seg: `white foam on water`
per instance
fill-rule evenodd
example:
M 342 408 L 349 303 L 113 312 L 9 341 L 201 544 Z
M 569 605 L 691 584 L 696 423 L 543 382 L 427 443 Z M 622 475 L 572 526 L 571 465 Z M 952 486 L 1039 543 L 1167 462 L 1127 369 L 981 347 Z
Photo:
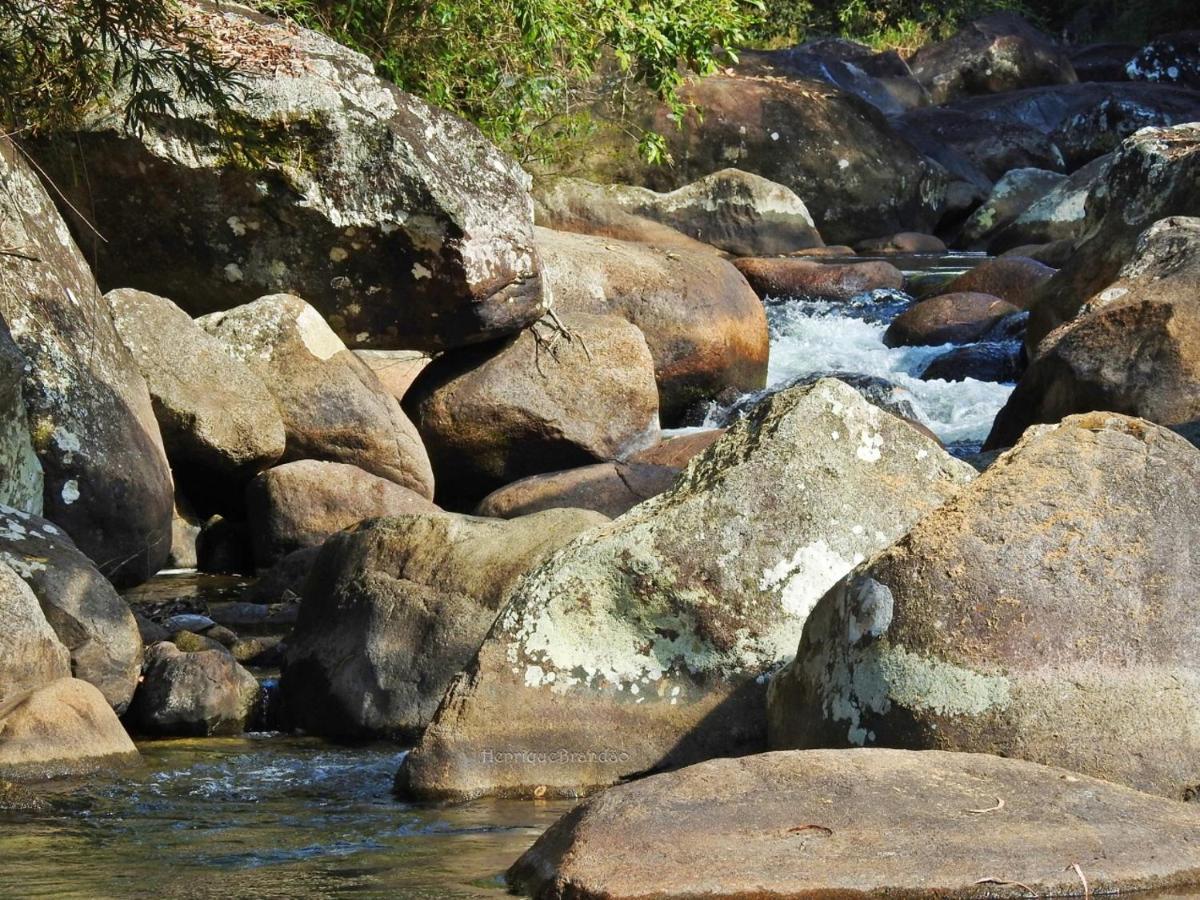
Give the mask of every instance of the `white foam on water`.
M 952 349 L 952 345 L 890 348 L 882 343 L 887 321 L 872 321 L 846 314 L 851 310 L 844 304 L 805 300 L 792 300 L 767 307 L 772 333 L 767 387 L 784 384 L 796 378 L 816 373 L 845 372 L 881 377 L 909 391 L 921 421 L 945 443 L 980 443 L 986 438 L 995 417 L 1013 389 L 1013 385 L 968 379 L 957 382 L 938 380 L 924 381 L 915 376 L 934 358 Z

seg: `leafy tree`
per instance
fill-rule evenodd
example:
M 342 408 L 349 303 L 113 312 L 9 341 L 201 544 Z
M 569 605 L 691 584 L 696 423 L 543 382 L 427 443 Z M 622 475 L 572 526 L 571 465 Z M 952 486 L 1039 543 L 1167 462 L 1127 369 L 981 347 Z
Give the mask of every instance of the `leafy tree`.
M 136 129 L 150 116 L 172 111 L 179 99 L 197 99 L 223 111 L 239 86 L 233 71 L 221 58 L 219 49 L 207 38 L 195 13 L 171 0 L 0 0 L 0 126 L 9 136 L 49 131 L 78 117 L 96 101 L 119 87 L 124 99 L 126 123 Z
M 726 49 L 746 43 L 763 0 L 259 0 L 259 8 L 316 27 L 373 57 L 380 71 L 403 88 L 475 122 L 487 135 L 525 161 L 544 160 L 590 134 L 600 95 L 618 100 L 635 87 L 649 91 L 681 113 L 685 111 L 677 93 L 688 71 L 707 75 L 736 57 Z M 662 159 L 666 145 L 657 134 L 640 134 L 640 148 L 649 159 Z

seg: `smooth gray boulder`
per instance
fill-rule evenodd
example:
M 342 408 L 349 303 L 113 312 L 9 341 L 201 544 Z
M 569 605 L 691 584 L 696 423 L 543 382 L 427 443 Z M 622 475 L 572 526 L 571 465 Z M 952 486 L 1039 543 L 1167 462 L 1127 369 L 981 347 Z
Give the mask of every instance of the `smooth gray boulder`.
M 431 719 L 450 681 L 469 663 L 513 583 L 578 534 L 608 521 L 605 516 L 581 510 L 557 509 L 504 521 L 453 515 L 398 516 L 374 520 L 330 539 L 324 546 L 307 581 L 295 631 L 289 639 L 281 687 L 285 713 L 291 724 L 312 733 L 355 738 L 384 736 L 404 740 L 414 740 Z
M 1192 550 L 1200 530 L 1194 487 L 1200 477 L 1200 451 L 1173 432 L 1140 419 L 1099 411 L 1032 429 L 956 498 L 922 518 L 907 535 L 842 579 L 817 603 L 791 664 L 771 680 L 768 704 L 771 747 L 880 746 L 989 753 L 1054 765 L 1177 799 L 1193 797 L 1200 777 L 1200 630 L 1192 603 L 1200 559 Z
M 969 482 L 975 472 L 903 422 L 869 404 L 851 388 L 833 379 L 773 395 L 691 462 L 673 488 L 566 546 L 516 586 L 469 669 L 453 681 L 434 720 L 399 772 L 398 786 L 403 794 L 424 798 L 500 796 L 571 796 L 643 773 L 709 758 L 757 752 L 765 745 L 765 679 L 791 656 L 809 612 L 827 586 Z
M 178 736 L 204 736 L 239 734 L 245 731 L 255 711 L 261 692 L 257 678 L 244 669 L 226 649 L 200 649 L 189 651 L 165 641 L 147 647 L 142 678 L 127 717 L 136 728 L 148 734 Z
M 105 294 L 117 332 L 147 381 L 168 456 L 174 468 L 194 468 L 215 477 L 243 482 L 281 457 L 285 447 L 284 424 L 274 400 L 260 376 L 169 299 L 130 289 L 119 289 Z

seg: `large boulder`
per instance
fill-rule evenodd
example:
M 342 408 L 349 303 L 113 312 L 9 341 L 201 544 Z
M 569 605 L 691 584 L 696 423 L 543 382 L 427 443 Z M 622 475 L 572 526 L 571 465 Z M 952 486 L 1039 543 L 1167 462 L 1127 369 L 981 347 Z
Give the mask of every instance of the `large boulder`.
M 170 547 L 173 484 L 146 384 L 113 327 L 109 311 L 83 258 L 45 190 L 12 144 L 0 139 L 0 247 L 15 248 L 0 255 L 0 312 L 26 361 L 23 395 L 35 450 L 45 473 L 44 513 L 61 525 L 107 576 L 123 584 L 145 580 L 162 566 Z
M 934 103 L 941 104 L 967 95 L 1000 93 L 1040 85 L 1076 83 L 1077 79 L 1067 52 L 1016 14 L 1002 12 L 989 15 L 968 24 L 947 40 L 925 45 L 908 60 L 911 71 L 929 93 Z
M 662 107 L 645 122 L 666 137 L 674 166 L 646 166 L 636 161 L 636 154 L 621 154 L 622 163 L 610 172 L 610 180 L 641 184 L 659 191 L 668 191 L 732 166 L 776 182 L 803 198 L 823 239 L 832 243 L 850 243 L 864 236 L 864 222 L 877 234 L 910 230 L 930 232 L 941 217 L 945 200 L 945 174 L 893 131 L 883 113 L 868 103 L 821 80 L 717 74 L 690 80 L 681 88 L 681 97 L 690 111 L 677 123 L 668 109 Z
M 439 502 L 452 508 L 470 508 L 492 490 L 523 477 L 622 457 L 657 441 L 659 435 L 658 396 L 651 354 L 639 329 L 619 317 L 565 312 L 556 323 L 548 320 L 499 347 L 469 348 L 440 356 L 413 385 L 406 402 L 432 457 L 439 483 Z
M 1034 429 L 959 496 L 921 520 L 906 536 L 840 581 L 816 606 L 792 664 L 772 680 L 769 703 L 772 747 L 884 746 L 992 753 L 1056 765 L 1183 800 L 1200 782 L 1200 631 L 1190 599 L 1200 571 L 1200 558 L 1189 551 L 1200 528 L 1193 487 L 1200 475 L 1200 452 L 1181 437 L 1151 423 L 1110 413 L 1093 413 Z
M 877 52 L 862 44 L 842 38 L 824 38 L 783 49 L 739 51 L 737 69 L 739 73 L 823 81 L 859 97 L 889 115 L 930 103 L 929 95 L 897 50 Z
M 315 733 L 345 737 L 385 736 L 412 741 L 431 719 L 451 679 L 467 666 L 495 617 L 498 606 L 515 581 L 581 532 L 609 520 L 597 513 L 560 509 L 506 521 L 450 515 L 393 517 L 375 520 L 331 538 L 323 548 L 307 581 L 295 632 L 289 640 L 282 682 L 283 709 L 291 725 Z
M 940 288 L 939 293 L 981 293 L 999 297 L 1018 309 L 1028 309 L 1038 302 L 1040 288 L 1054 276 L 1056 270 L 1044 264 L 1025 257 L 1007 256 L 1000 258 L 988 259 L 946 283 Z
M 225 648 L 185 650 L 163 640 L 147 648 L 142 679 L 127 716 L 133 726 L 146 734 L 180 736 L 201 736 L 239 734 L 245 730 L 256 709 L 261 691 L 257 679 L 237 662 Z
M 474 127 L 397 89 L 376 75 L 369 59 L 311 30 L 273 21 L 235 3 L 195 0 L 195 26 L 215 30 L 243 85 L 223 123 L 208 106 L 175 92 L 173 114 L 153 118 L 140 132 L 127 129 L 119 101 L 88 116 L 75 132 L 34 148 L 41 164 L 63 193 L 65 210 L 79 209 L 107 238 L 94 246 L 99 280 L 104 287 L 134 287 L 172 298 L 192 315 L 212 313 L 276 292 L 298 293 L 310 300 L 344 340 L 357 346 L 434 349 L 499 338 L 536 320 L 544 311 L 526 175 Z M 229 136 L 228 121 L 238 123 L 240 133 Z
M 95 687 L 81 680 L 66 677 L 0 699 L 0 779 L 40 782 L 49 777 L 88 774 L 97 770 L 126 765 L 138 761 L 138 753 L 118 718 Z
M 282 415 L 286 438 L 285 461 L 311 458 L 351 464 L 431 498 L 434 474 L 417 430 L 371 369 L 347 348 L 313 307 L 294 295 L 272 295 L 233 309 L 200 318 L 198 323 L 261 377 Z
M 397 782 L 402 792 L 427 799 L 492 795 L 572 795 L 643 773 L 708 758 L 757 752 L 764 746 L 765 677 L 790 657 L 813 603 L 843 572 L 905 531 L 918 517 L 954 494 L 974 473 L 908 425 L 872 406 L 841 382 L 826 380 L 774 395 L 691 462 L 672 489 L 572 542 L 518 584 L 468 670 L 454 680 L 430 728 L 404 762 Z
M 1116 280 L 1119 270 L 1132 258 L 1139 236 L 1156 221 L 1172 216 L 1193 215 L 1200 209 L 1200 122 L 1165 128 L 1148 128 L 1127 139 L 1116 152 L 1106 178 L 1091 191 L 1087 199 L 1084 225 L 1072 259 L 1040 290 L 1036 305 L 1032 308 L 1027 341 L 1032 351 L 1053 329 L 1074 317 L 1086 301 Z
M 1081 235 L 1085 221 L 1087 197 L 1105 179 L 1112 160 L 1111 156 L 1106 155 L 1096 159 L 1079 169 L 1028 206 L 1010 223 L 995 232 L 988 241 L 988 250 L 993 253 L 1003 253 L 1022 246 L 1046 244 L 1062 241 L 1073 241 Z
M 213 477 L 244 481 L 280 458 L 285 448 L 285 427 L 275 402 L 260 376 L 168 299 L 132 289 L 118 289 L 105 295 L 119 336 L 129 350 L 147 382 L 168 457 L 177 476 L 185 469 L 196 469 Z
M 997 418 L 985 446 L 1010 447 L 1031 423 L 1056 422 L 1070 414 L 1105 409 L 1137 416 L 1177 429 L 1200 444 L 1200 219 L 1178 217 L 1157 222 L 1143 235 L 1133 259 L 1122 269 L 1116 281 L 1087 302 L 1078 316 L 1052 332 L 1039 346 L 1039 352 Z
M 1193 808 L 1048 767 L 979 754 L 817 750 L 712 761 L 605 791 L 560 819 L 508 870 L 509 886 L 539 900 L 631 900 L 635 898 L 772 897 L 998 898 L 1075 896 L 1195 885 L 1200 871 L 1200 853 L 1193 838 L 1200 816 Z
M 580 179 L 564 178 L 552 180 L 536 189 L 538 224 L 564 231 L 607 236 L 681 248 L 694 240 L 737 256 L 782 254 L 824 245 L 803 200 L 789 189 L 764 178 L 736 169 L 724 169 L 668 193 L 658 193 L 642 187 L 619 185 L 600 186 Z M 656 232 L 654 225 L 670 228 L 689 239 L 684 242 Z
M 42 513 L 43 495 L 43 472 L 31 440 L 22 390 L 25 364 L 25 359 L 14 342 L 2 317 L 0 317 L 0 504 L 36 514 Z
M 750 257 L 736 260 L 735 265 L 760 297 L 775 299 L 801 297 L 843 301 L 872 290 L 901 290 L 906 282 L 903 273 L 889 262 L 877 260 L 849 263 L 830 263 L 804 258 L 762 258 Z
M 906 310 L 893 320 L 884 334 L 883 342 L 887 347 L 940 345 L 950 343 L 968 343 L 980 340 L 1004 317 L 1019 312 L 1017 307 L 993 295 L 967 292 L 942 294 L 920 302 Z
M 0 561 L 0 704 L 19 691 L 45 685 L 58 679 L 70 677 L 70 658 L 67 650 L 48 623 L 36 597 L 24 580 L 6 563 Z
M 569 313 L 608 314 L 624 317 L 641 330 L 652 353 L 663 421 L 672 424 L 691 405 L 729 391 L 741 393 L 763 387 L 766 378 L 769 338 L 765 314 L 754 292 L 730 263 L 711 254 L 680 250 L 666 251 L 629 242 L 537 229 L 537 238 L 544 265 L 544 276 L 558 310 Z
M 439 509 L 424 497 L 406 488 L 347 464 L 312 460 L 301 460 L 273 468 L 259 476 L 248 486 L 246 506 L 256 565 L 261 569 L 269 567 L 293 551 L 322 544 L 327 537 L 365 519 L 409 513 L 434 513 Z
M 119 713 L 125 711 L 136 686 L 141 660 L 142 645 L 136 621 L 128 605 L 63 531 L 45 519 L 10 508 L 0 506 L 0 559 L 23 579 L 35 594 L 51 627 L 70 652 L 71 674 L 99 688 L 108 703 Z

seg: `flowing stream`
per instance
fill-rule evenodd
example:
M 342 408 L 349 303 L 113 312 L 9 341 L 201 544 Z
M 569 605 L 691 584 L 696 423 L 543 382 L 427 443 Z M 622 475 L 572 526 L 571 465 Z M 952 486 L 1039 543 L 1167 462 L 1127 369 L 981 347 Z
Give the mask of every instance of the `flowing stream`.
M 404 749 L 392 745 L 342 746 L 313 739 L 263 734 L 235 738 L 146 742 L 139 745 L 144 761 L 135 769 L 57 785 L 44 811 L 0 813 L 0 897 L 321 897 L 340 894 L 413 898 L 503 897 L 502 873 L 570 803 L 487 801 L 444 807 L 417 807 L 394 800 L 389 790 Z M 840 304 L 793 298 L 768 304 L 772 343 L 769 383 L 774 387 L 813 373 L 846 372 L 882 377 L 902 388 L 923 422 L 949 444 L 969 450 L 980 443 L 1012 386 L 981 382 L 923 382 L 915 375 L 944 348 L 886 348 L 881 339 L 887 324 L 911 299 L 886 293 Z M 137 592 L 132 602 L 159 603 L 180 597 L 216 603 L 235 599 L 243 585 L 228 578 L 163 575 Z M 921 278 L 945 278 L 965 268 L 970 258 L 924 259 L 911 266 Z

